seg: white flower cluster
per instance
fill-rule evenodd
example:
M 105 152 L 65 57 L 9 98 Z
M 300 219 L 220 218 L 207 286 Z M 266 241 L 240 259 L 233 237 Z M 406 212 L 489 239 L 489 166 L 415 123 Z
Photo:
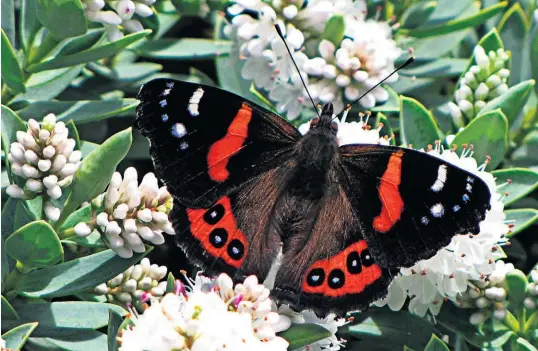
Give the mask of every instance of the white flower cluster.
M 498 193 L 498 189 L 508 184 L 503 184 L 496 186 L 494 178 L 491 173 L 484 171 L 487 162 L 479 166 L 472 156 L 472 148 L 465 146 L 459 156 L 456 150 L 452 149 L 447 150 L 440 147 L 438 142 L 435 148 L 429 148 L 428 153 L 468 171 L 479 177 L 487 184 L 492 195 L 491 200 L 491 209 L 487 211 L 485 219 L 480 224 L 480 232 L 475 235 L 467 233 L 461 233 L 452 238 L 450 244 L 428 260 L 421 261 L 409 268 L 403 268 L 390 286 L 387 297 L 377 303 L 377 306 L 387 304 L 393 310 L 400 310 L 408 297 L 411 298 L 408 310 L 423 317 L 429 310 L 434 316 L 438 313 L 445 298 L 456 301 L 459 296 L 467 291 L 469 287 L 473 287 L 484 283 L 486 279 L 494 270 L 497 259 L 503 257 L 504 253 L 500 245 L 506 242 L 505 236 L 509 231 L 509 227 L 505 222 L 505 216 L 501 199 L 502 195 Z
M 158 246 L 165 241 L 163 232 L 171 235 L 175 233 L 168 216 L 172 206 L 173 198 L 164 186 L 159 188 L 157 179 L 153 173 L 147 173 L 138 186 L 138 176 L 135 168 L 130 167 L 126 169 L 123 180 L 119 172 L 115 172 L 106 193 L 97 198 L 98 212 L 90 222 L 81 222 L 74 227 L 75 233 L 80 236 L 87 236 L 95 229 L 99 230 L 105 242 L 121 257 L 128 258 L 133 255 L 133 251 L 138 253 L 145 252 L 144 240 Z
M 133 320 L 134 326 L 122 331 L 120 339 L 120 351 L 155 350 L 153 351 L 190 350 L 224 351 L 229 350 L 262 350 L 272 351 L 287 350 L 288 342 L 274 333 L 288 328 L 291 322 L 288 318 L 270 310 L 272 303 L 269 297 L 269 290 L 259 283 L 254 275 L 249 277 L 242 284 L 238 284 L 234 287 L 231 278 L 223 273 L 216 280 L 208 284 L 212 287 L 206 290 L 208 279 L 197 278 L 196 282 L 188 288 L 179 282 L 176 294 L 169 293 L 160 301 L 154 300 L 144 313 Z
M 338 145 L 357 144 L 369 144 L 390 145 L 390 138 L 387 136 L 381 137 L 380 132 L 383 127 L 383 123 L 379 123 L 378 127 L 373 129 L 368 124 L 368 120 L 370 116 L 370 112 L 368 110 L 367 114 L 359 113 L 359 121 L 346 122 L 348 111 L 345 111 L 341 119 L 334 119 L 339 125 L 337 135 L 337 139 Z M 310 122 L 306 122 L 297 128 L 302 135 L 306 134 L 310 128 Z
M 82 0 L 83 5 L 87 19 L 93 22 L 102 23 L 106 30 L 110 41 L 114 41 L 123 37 L 123 32 L 119 29 L 120 24 L 127 32 L 136 32 L 144 30 L 143 26 L 139 20 L 132 18 L 135 14 L 141 17 L 147 17 L 153 15 L 152 7 L 156 0 Z M 108 5 L 110 9 L 105 9 L 105 5 Z
M 160 281 L 167 275 L 167 267 L 155 264 L 151 264 L 149 258 L 143 258 L 139 264 L 130 267 L 124 272 L 115 277 L 109 281 L 98 286 L 94 289 L 94 293 L 106 296 L 108 302 L 114 303 L 128 307 L 131 303 L 140 310 L 143 303 L 152 298 L 160 299 L 165 294 L 166 290 L 167 281 Z
M 461 126 L 465 125 L 463 115 L 469 121 L 475 117 L 485 106 L 489 101 L 499 96 L 508 90 L 507 80 L 510 73 L 506 66 L 509 55 L 502 48 L 496 51 L 491 51 L 487 54 L 481 46 L 476 46 L 474 50 L 474 54 L 476 65 L 471 66 L 460 81 L 460 84 L 455 93 L 455 99 L 456 103 L 450 102 L 449 104 L 450 112 L 454 122 L 457 126 Z
M 296 3 L 277 0 L 236 0 L 234 4 L 228 8 L 228 13 L 232 15 L 231 26 L 225 28 L 225 33 L 233 38 L 239 45 L 239 58 L 246 60 L 242 70 L 243 78 L 253 81 L 256 87 L 269 91 L 269 98 L 276 102 L 278 112 L 286 112 L 289 119 L 296 118 L 300 113 L 304 102 L 308 102 L 299 76 L 282 41 L 273 26 L 277 23 L 282 30 L 303 78 L 314 100 L 322 103 L 333 102 L 336 111 L 342 110 L 345 106 L 344 102 L 353 100 L 390 74 L 394 68 L 394 60 L 400 56 L 401 52 L 392 39 L 391 27 L 387 23 L 370 20 L 365 20 L 366 6 L 365 1 L 339 0 L 317 0 L 305 1 L 302 6 Z M 344 23 L 344 39 L 336 45 L 322 38 L 325 23 L 334 16 L 342 16 Z M 370 108 L 388 99 L 388 92 L 379 86 L 364 97 L 360 102 L 365 108 Z M 397 73 L 386 82 L 390 83 L 397 80 Z M 305 51 L 305 45 L 314 49 Z
M 505 264 L 503 261 L 498 261 L 494 271 L 489 277 L 487 282 L 481 286 L 470 289 L 458 300 L 463 307 L 476 307 L 480 310 L 470 315 L 470 322 L 476 325 L 480 325 L 484 323 L 492 317 L 499 320 L 504 320 L 507 315 L 507 311 L 506 306 L 509 299 L 509 293 L 505 283 L 507 274 L 513 272 L 515 269 L 512 263 Z M 536 309 L 538 305 L 538 265 L 536 265 L 529 275 L 530 281 L 526 288 L 526 297 L 523 302 L 524 307 L 531 311 Z
M 11 143 L 8 158 L 13 174 L 24 179 L 25 183 L 23 188 L 15 184 L 9 185 L 6 190 L 8 195 L 15 198 L 32 199 L 41 194 L 45 197 L 44 208 L 45 215 L 52 221 L 57 221 L 60 216 L 60 209 L 55 207 L 51 200 L 59 199 L 62 195 L 62 189 L 70 185 L 74 175 L 80 165 L 81 152 L 74 149 L 76 143 L 74 139 L 68 137 L 68 129 L 63 122 L 57 122 L 54 113 L 45 116 L 41 125 L 31 118 L 28 122 L 28 128 L 26 132 L 20 131 L 16 132 L 17 142 Z

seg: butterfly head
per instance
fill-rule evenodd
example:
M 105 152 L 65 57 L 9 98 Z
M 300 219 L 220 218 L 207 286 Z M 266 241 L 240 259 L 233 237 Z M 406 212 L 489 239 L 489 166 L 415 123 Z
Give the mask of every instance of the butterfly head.
M 318 129 L 317 130 L 329 131 L 333 134 L 336 135 L 338 131 L 338 122 L 334 121 L 333 107 L 332 103 L 328 103 L 323 106 L 321 114 L 319 117 L 317 116 L 312 119 L 310 123 L 310 130 Z

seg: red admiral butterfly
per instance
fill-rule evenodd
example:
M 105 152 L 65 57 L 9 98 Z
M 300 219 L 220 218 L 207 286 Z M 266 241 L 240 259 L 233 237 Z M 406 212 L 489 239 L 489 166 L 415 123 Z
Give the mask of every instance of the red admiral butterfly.
M 476 233 L 490 203 L 490 194 L 487 186 L 480 178 L 428 154 L 410 149 L 376 145 L 338 145 L 336 137 L 338 124 L 333 121 L 333 109 L 330 103 L 324 106 L 321 115 L 312 119 L 309 132 L 302 136 L 296 128 L 277 115 L 234 94 L 209 86 L 162 79 L 157 79 L 143 86 L 138 96 L 137 123 L 139 130 L 148 138 L 156 171 L 175 198 L 171 216 L 179 246 L 208 274 L 226 272 L 237 279 L 250 274 L 265 278 L 282 246 L 283 258 L 275 280 L 274 296 L 299 309 L 312 309 L 321 315 L 331 311 L 343 314 L 350 310 L 363 310 L 372 302 L 383 297 L 392 278 L 392 271 L 431 257 L 458 233 Z

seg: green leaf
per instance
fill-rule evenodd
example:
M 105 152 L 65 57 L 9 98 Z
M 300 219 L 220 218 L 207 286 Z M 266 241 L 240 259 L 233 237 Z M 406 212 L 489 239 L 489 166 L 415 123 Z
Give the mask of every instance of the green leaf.
M 80 167 L 75 174 L 71 186 L 72 190 L 65 204 L 60 218 L 57 224 L 62 224 L 69 215 L 85 201 L 89 201 L 104 191 L 119 163 L 125 156 L 129 150 L 132 142 L 132 134 L 131 127 L 114 135 L 108 139 L 95 150 L 83 159 Z
M 22 350 L 22 348 L 25 344 L 28 338 L 32 333 L 39 323 L 34 322 L 32 323 L 28 323 L 18 326 L 3 334 L 2 335 L 2 339 L 6 342 L 5 346 L 7 350 Z
M 166 294 L 167 293 L 173 293 L 175 289 L 175 280 L 176 280 L 174 276 L 171 272 L 169 272 L 167 278 Z
M 383 113 L 379 112 L 376 117 L 376 121 L 374 125 L 375 125 L 378 129 L 382 123 L 382 127 L 380 131 L 380 136 L 386 136 L 390 139 L 390 143 L 391 145 L 395 145 L 395 141 L 394 134 L 389 121 L 388 119 Z
M 45 28 L 46 28 L 58 39 L 62 39 L 68 37 L 74 37 L 84 34 L 87 30 L 87 23 L 84 9 L 80 0 L 37 0 L 37 15 L 39 20 Z
M 501 37 L 496 29 L 493 29 L 485 35 L 484 35 L 477 44 L 477 46 L 482 46 L 487 54 L 490 51 L 496 51 L 501 48 L 505 48 L 504 47 Z M 475 61 L 472 63 L 474 64 L 477 62 Z
M 389 99 L 385 102 L 381 104 L 377 105 L 371 109 L 372 112 L 395 113 L 399 112 L 400 110 L 400 99 L 398 93 L 395 92 L 394 89 L 386 85 L 382 86 L 389 94 Z
M 408 145 L 412 144 L 414 148 L 424 148 L 429 144 L 431 144 L 440 139 L 440 133 L 433 117 L 427 109 L 415 99 L 401 96 L 400 123 L 400 130 L 402 142 Z
M 109 310 L 109 318 L 107 331 L 108 339 L 108 351 L 116 351 L 118 348 L 118 342 L 116 338 L 123 322 L 123 315 L 112 310 Z
M 41 26 L 37 17 L 36 6 L 36 0 L 21 0 L 20 26 L 20 30 L 21 44 L 27 56 L 37 33 Z
M 91 220 L 92 214 L 92 209 L 91 205 L 87 205 L 77 210 L 67 217 L 64 223 L 60 226 L 58 231 L 61 232 L 73 227 L 77 224 L 81 222 L 87 222 Z
M 506 274 L 505 286 L 507 290 L 508 295 L 508 299 L 514 303 L 518 304 L 522 303 L 526 296 L 526 291 L 528 283 L 527 277 L 523 272 L 518 269 L 516 269 Z
M 508 196 L 504 197 L 501 201 L 506 207 L 513 204 L 533 191 L 538 187 L 538 172 L 524 168 L 511 168 L 507 169 L 496 170 L 492 172 L 493 175 L 496 179 L 496 185 L 504 184 L 510 181 L 512 182 L 500 188 L 500 192 L 509 192 Z
M 82 142 L 81 140 L 81 146 L 80 150 L 82 154 L 82 158 L 84 158 L 100 146 L 99 144 L 98 144 L 83 140 Z
M 497 26 L 506 49 L 511 52 L 511 58 L 513 63 L 511 67 L 510 78 L 512 85 L 521 81 L 521 72 L 525 40 L 523 40 L 529 27 L 528 21 L 524 12 L 520 4 L 516 2 L 511 8 L 506 11 Z
M 520 327 L 519 321 L 516 318 L 509 310 L 506 310 L 506 316 L 503 321 L 504 324 L 511 329 L 511 331 L 515 332 L 519 331 Z
M 82 65 L 73 67 L 55 70 L 51 71 L 41 72 L 37 74 L 32 74 L 26 83 L 26 93 L 17 95 L 10 103 L 28 100 L 29 101 L 50 100 L 56 97 L 68 87 L 78 75 L 82 69 Z
M 469 29 L 438 36 L 426 38 L 412 38 L 408 40 L 407 45 L 404 46 L 403 49 L 411 47 L 418 62 L 425 61 L 435 60 L 447 55 L 453 50 L 459 47 L 464 39 L 469 36 L 471 30 Z
M 4 286 L 3 284 L 6 280 L 8 275 L 15 267 L 16 262 L 13 258 L 8 255 L 5 249 L 5 240 L 14 230 L 14 222 L 18 200 L 12 198 L 8 198 L 7 201 L 4 201 L 4 207 L 1 213 L 1 244 L 0 248 L 1 256 L 1 262 L 0 266 L 1 270 L 1 276 L 2 286 Z
M 450 350 L 446 344 L 434 334 L 432 334 L 431 338 L 426 347 L 423 351 L 450 351 Z
M 37 221 L 28 224 L 19 229 L 7 238 L 5 243 L 7 253 L 17 260 L 17 267 L 21 272 L 26 273 L 31 270 L 50 266 L 55 264 L 63 259 L 63 248 L 56 234 L 51 226 L 44 221 Z
M 260 105 L 266 108 L 271 111 L 276 111 L 276 107 L 264 96 L 257 90 L 254 84 L 252 82 L 249 90 L 252 94 L 251 96 L 255 97 L 257 101 L 256 102 Z
M 528 341 L 521 337 L 519 337 L 516 341 L 516 342 L 519 347 L 521 351 L 538 351 L 538 349 L 534 346 Z
M 513 125 L 528 99 L 529 95 L 535 84 L 535 80 L 529 80 L 520 83 L 512 87 L 503 94 L 488 102 L 484 108 L 480 111 L 478 116 L 497 109 L 501 109 L 508 121 L 510 127 Z
M 129 99 L 107 100 L 93 100 L 71 101 L 37 101 L 16 112 L 24 119 L 27 120 L 31 118 L 36 118 L 36 116 L 44 116 L 49 113 L 54 113 L 59 121 L 66 121 L 72 119 L 78 125 L 85 123 L 98 121 L 119 115 L 132 110 L 136 107 L 138 103 L 136 99 L 127 98 Z
M 523 332 L 526 334 L 530 331 L 535 330 L 538 323 L 538 311 L 534 311 L 527 319 L 525 323 Z
M 94 330 L 108 325 L 109 312 L 113 311 L 121 316 L 125 316 L 128 312 L 123 308 L 115 304 L 81 301 L 69 301 L 67 302 L 58 302 L 27 305 L 19 306 L 17 310 L 22 321 L 35 321 L 39 323 L 38 328 L 34 331 L 33 336 L 38 337 L 60 336 L 86 330 Z
M 15 43 L 15 11 L 14 0 L 2 0 L 1 3 L 1 29 L 5 32 L 7 37 L 10 42 Z
M 436 1 L 429 1 L 423 2 L 415 3 L 408 7 L 406 9 L 402 15 L 401 14 L 400 22 L 403 28 L 409 29 L 418 27 L 424 24 L 435 9 L 436 9 L 437 3 Z
M 65 239 L 61 240 L 61 243 L 66 244 L 71 244 L 84 247 L 95 248 L 107 248 L 101 237 L 100 233 L 95 229 L 89 236 L 82 237 L 75 235 L 70 236 Z
M 278 333 L 278 335 L 288 341 L 289 345 L 288 349 L 293 350 L 312 343 L 323 339 L 332 335 L 330 331 L 323 327 L 319 325 L 315 324 L 298 324 L 292 323 L 289 329 L 282 332 Z
M 67 38 L 63 40 L 46 55 L 49 57 L 62 56 L 66 56 L 89 49 L 95 45 L 96 45 L 105 38 L 104 29 L 102 28 L 89 30 L 86 34 L 80 36 L 71 38 Z
M 151 251 L 150 247 L 143 253 L 139 254 L 135 254 L 130 258 L 124 259 L 116 255 L 114 251 L 108 250 L 70 261 L 51 267 L 45 268 L 39 271 L 29 273 L 21 278 L 16 286 L 17 291 L 20 295 L 33 298 L 48 297 L 56 297 L 65 296 L 91 289 L 100 284 L 106 282 L 124 271 L 131 266 L 135 264 Z
M 401 347 L 402 339 L 410 347 L 418 350 L 422 350 L 428 342 L 433 331 L 433 327 L 432 323 L 425 319 L 417 316 L 406 311 L 393 312 L 387 308 L 374 308 L 365 313 L 355 314 L 355 322 L 339 328 L 339 334 L 346 338 L 358 339 L 374 345 L 378 345 L 378 349 L 391 350 Z
M 4 296 L 1 296 L 1 311 L 2 319 L 3 321 L 8 320 L 18 320 L 19 316 L 13 307 Z
M 468 63 L 468 59 L 440 58 L 440 59 L 420 65 L 413 65 L 414 67 L 406 69 L 401 71 L 401 74 L 407 76 L 413 76 L 418 78 L 423 77 L 452 77 L 461 75 L 465 70 Z
M 190 60 L 211 59 L 229 54 L 232 47 L 232 41 L 191 38 L 176 39 L 168 38 L 149 41 L 139 46 L 136 50 L 140 56 L 149 58 L 158 59 L 183 60 Z
M 472 4 L 472 0 L 438 0 L 435 10 L 427 22 L 430 25 L 435 25 L 443 23 L 465 15 L 467 11 Z
M 530 37 L 529 38 L 529 62 L 531 73 L 532 78 L 536 81 L 538 81 L 538 65 L 534 64 L 538 61 L 538 20 L 534 15 L 535 21 L 534 19 L 533 29 L 531 33 L 529 33 Z M 538 96 L 538 86 L 535 86 L 535 91 Z
M 452 143 L 457 145 L 468 144 L 474 146 L 474 157 L 479 163 L 485 161 L 487 156 L 491 156 L 491 162 L 490 166 L 492 170 L 504 159 L 504 155 L 508 145 L 508 122 L 501 110 L 495 110 L 479 116 L 474 119 L 461 131 L 457 133 Z
M 505 211 L 506 217 L 505 221 L 515 221 L 513 222 L 509 222 L 515 225 L 511 230 L 511 232 L 507 237 L 512 237 L 516 235 L 527 228 L 531 225 L 538 220 L 538 210 L 530 208 L 522 209 L 507 210 Z
M 69 55 L 61 56 L 54 56 L 39 63 L 33 64 L 27 67 L 26 70 L 33 73 L 42 71 L 74 66 L 76 65 L 95 61 L 114 55 L 128 46 L 140 40 L 150 34 L 152 30 L 146 30 L 130 34 L 122 38 L 97 47 L 95 47 Z
M 1 76 L 3 81 L 11 90 L 14 94 L 23 93 L 27 90 L 24 84 L 24 80 L 21 68 L 18 61 L 14 50 L 4 30 L 2 30 L 1 37 L 1 59 L 2 63 L 1 68 Z
M 171 0 L 172 3 L 182 16 L 199 16 L 201 12 L 201 7 L 202 3 L 201 0 Z
M 438 25 L 426 26 L 416 29 L 402 29 L 399 31 L 401 34 L 419 38 L 430 37 L 449 33 L 472 27 L 476 27 L 483 23 L 488 19 L 503 11 L 503 9 L 507 6 L 507 2 L 502 2 L 500 3 L 482 10 L 476 14 L 468 17 L 451 20 Z
M 336 47 L 340 45 L 341 42 L 344 37 L 345 27 L 345 20 L 343 15 L 338 14 L 334 15 L 326 22 L 322 36 L 321 38 L 329 41 L 333 43 Z
M 12 143 L 17 141 L 16 134 L 17 131 L 26 131 L 26 125 L 18 115 L 9 108 L 1 104 L 2 127 L 1 132 L 2 139 L 1 137 L 2 148 L 6 154 L 9 153 L 9 150 Z M 11 168 L 9 166 L 9 162 L 7 157 L 4 158 L 4 163 L 8 172 L 9 180 L 13 183 Z
M 79 332 L 63 336 L 44 338 L 30 337 L 28 340 L 29 350 L 73 351 L 103 350 L 107 350 L 108 345 L 108 341 L 107 335 L 97 331 L 92 330 L 88 331 Z

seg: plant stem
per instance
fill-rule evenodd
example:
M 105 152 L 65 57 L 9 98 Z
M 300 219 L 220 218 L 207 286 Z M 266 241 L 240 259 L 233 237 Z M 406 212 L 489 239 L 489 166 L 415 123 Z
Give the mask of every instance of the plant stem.
M 14 286 L 16 285 L 16 281 L 20 278 L 21 274 L 17 268 L 14 268 L 8 276 L 5 283 L 2 287 L 2 295 L 6 295 L 5 293 L 10 291 L 13 290 Z

